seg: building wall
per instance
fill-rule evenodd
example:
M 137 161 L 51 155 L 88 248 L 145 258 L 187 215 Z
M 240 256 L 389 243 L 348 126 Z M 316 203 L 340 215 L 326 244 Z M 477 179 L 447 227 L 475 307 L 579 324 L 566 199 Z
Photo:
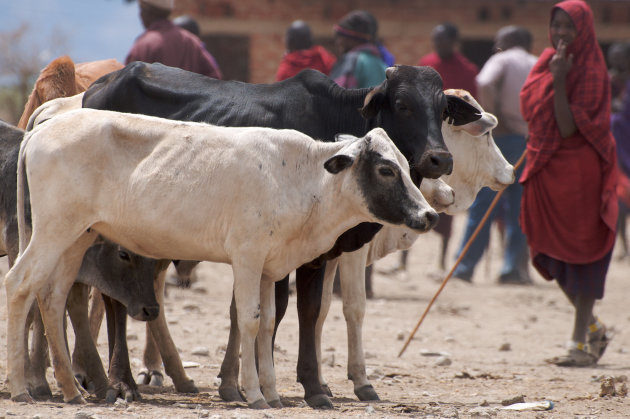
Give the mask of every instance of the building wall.
M 213 37 L 224 39 L 226 35 L 249 38 L 249 48 L 248 57 L 238 57 L 239 66 L 248 66 L 240 72 L 226 71 L 226 77 L 257 83 L 273 82 L 278 64 L 284 52 L 284 31 L 294 19 L 302 19 L 308 22 L 315 36 L 325 42 L 332 40 L 332 24 L 353 9 L 365 9 L 373 13 L 379 20 L 379 36 L 396 57 L 396 62 L 402 64 L 416 64 L 419 58 L 432 50 L 430 32 L 435 25 L 443 21 L 451 21 L 459 26 L 462 40 L 491 40 L 498 29 L 506 25 L 515 24 L 524 26 L 531 30 L 534 36 L 533 52 L 538 54 L 548 45 L 547 32 L 550 10 L 555 1 L 540 0 L 350 0 L 341 2 L 337 0 L 176 0 L 176 9 L 173 15 L 189 14 L 198 20 L 208 48 L 216 57 L 222 67 L 230 67 L 235 54 L 244 54 L 241 48 L 233 52 L 225 42 L 213 46 Z M 630 2 L 610 0 L 588 1 L 594 12 L 598 38 L 605 46 L 613 41 L 630 39 Z

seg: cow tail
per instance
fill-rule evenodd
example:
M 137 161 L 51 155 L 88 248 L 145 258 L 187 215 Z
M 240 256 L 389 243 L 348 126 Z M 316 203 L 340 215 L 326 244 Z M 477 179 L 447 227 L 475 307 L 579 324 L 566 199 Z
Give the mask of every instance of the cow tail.
M 25 159 L 26 151 L 26 147 L 31 135 L 25 135 L 25 137 L 21 144 L 18 157 L 17 178 L 17 216 L 19 240 L 19 251 L 18 255 L 22 255 L 28 244 L 29 240 L 27 239 L 26 226 L 25 190 L 25 186 L 27 181 L 26 176 L 26 164 Z

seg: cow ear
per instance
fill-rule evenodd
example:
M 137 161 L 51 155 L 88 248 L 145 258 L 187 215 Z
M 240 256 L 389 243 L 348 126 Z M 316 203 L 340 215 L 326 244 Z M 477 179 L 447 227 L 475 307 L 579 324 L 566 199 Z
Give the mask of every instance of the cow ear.
M 469 123 L 461 126 L 460 129 L 466 132 L 474 137 L 478 137 L 485 134 L 489 131 L 493 129 L 498 125 L 498 121 L 496 117 L 488 112 L 483 112 L 478 120 Z
M 452 123 L 456 126 L 464 125 L 477 120 L 482 116 L 479 110 L 462 99 L 453 95 L 446 95 L 447 99 L 447 108 L 444 112 L 443 117 L 448 123 Z
M 325 162 L 324 166 L 327 171 L 333 174 L 337 174 L 345 169 L 353 165 L 354 158 L 348 155 L 344 154 L 336 154 Z
M 381 109 L 385 101 L 386 95 L 387 84 L 387 80 L 385 80 L 378 86 L 377 86 L 367 94 L 365 98 L 363 107 L 358 110 L 364 118 L 369 119 L 374 118 L 378 113 Z

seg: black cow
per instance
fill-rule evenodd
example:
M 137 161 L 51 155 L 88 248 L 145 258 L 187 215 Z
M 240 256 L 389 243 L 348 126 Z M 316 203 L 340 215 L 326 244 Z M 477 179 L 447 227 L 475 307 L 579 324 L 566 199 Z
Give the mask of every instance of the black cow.
M 413 180 L 419 185 L 423 177 L 435 178 L 452 171 L 452 158 L 443 141 L 441 129 L 442 118 L 451 118 L 456 125 L 468 123 L 481 117 L 476 110 L 458 97 L 444 95 L 440 75 L 430 67 L 397 66 L 387 69 L 385 82 L 374 88 L 351 90 L 341 88 L 323 74 L 313 70 L 305 70 L 292 78 L 270 85 L 217 80 L 163 65 L 137 62 L 99 79 L 85 92 L 83 107 L 145 114 L 179 120 L 195 121 L 227 126 L 257 126 L 295 129 L 322 141 L 334 141 L 336 133 L 344 133 L 361 136 L 374 126 L 382 127 L 409 161 Z M 336 257 L 343 252 L 356 250 L 371 240 L 382 225 L 364 222 L 340 236 L 333 249 L 310 264 L 301 267 L 297 272 L 298 311 L 300 327 L 298 378 L 305 388 L 305 400 L 313 407 L 332 407 L 331 402 L 319 383 L 317 375 L 317 360 L 314 348 L 314 330 L 320 307 L 325 260 Z M 228 400 L 239 399 L 234 371 L 238 372 L 238 359 L 227 357 L 222 366 L 221 396 Z M 276 284 L 276 326 L 284 316 L 288 302 L 288 277 Z M 230 344 L 239 344 L 232 330 Z
M 118 394 L 128 399 L 140 398 L 132 377 L 125 347 L 112 351 L 113 338 L 110 344 L 110 359 L 109 380 L 105 373 L 98 352 L 90 334 L 87 316 L 87 286 L 95 287 L 115 301 L 111 303 L 136 319 L 147 321 L 157 317 L 159 308 L 154 291 L 153 281 L 157 271 L 166 269 L 167 262 L 140 257 L 111 242 L 103 239 L 91 246 L 86 253 L 75 283 L 68 298 L 68 309 L 75 331 L 76 339 L 73 357 L 73 366 L 80 382 L 87 388 L 92 387 L 97 396 L 113 402 Z M 19 149 L 25 132 L 0 120 L 0 256 L 7 256 L 11 267 L 18 256 L 17 197 L 17 166 Z M 52 393 L 46 380 L 47 343 L 44 339 L 43 326 L 39 313 L 33 309 L 31 316 L 34 326 L 31 358 L 27 357 L 27 378 L 30 394 L 35 397 L 51 397 Z M 30 226 L 30 206 L 26 196 L 26 219 Z M 123 318 L 118 328 L 124 327 L 126 318 Z

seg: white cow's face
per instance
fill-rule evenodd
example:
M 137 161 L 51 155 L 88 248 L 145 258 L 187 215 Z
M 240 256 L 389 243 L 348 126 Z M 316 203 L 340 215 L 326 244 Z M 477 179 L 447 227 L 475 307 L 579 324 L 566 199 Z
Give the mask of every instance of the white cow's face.
M 350 175 L 357 186 L 357 190 L 366 205 L 367 209 L 377 222 L 393 225 L 405 225 L 412 229 L 419 231 L 426 231 L 434 227 L 438 219 L 437 214 L 429 205 L 418 188 L 413 183 L 410 177 L 408 163 L 382 128 L 374 128 L 362 138 L 350 141 L 338 152 L 326 162 L 325 167 L 330 173 L 337 174 L 350 168 Z
M 495 116 L 484 111 L 469 93 L 463 90 L 453 89 L 446 91 L 450 94 L 457 95 L 481 111 L 483 117 L 478 120 L 465 125 L 457 126 L 450 125 L 444 122 L 442 126 L 442 132 L 446 143 L 453 156 L 454 161 L 452 175 L 443 176 L 444 181 L 452 187 L 455 193 L 455 203 L 445 211 L 450 214 L 466 210 L 473 202 L 479 190 L 485 186 L 497 191 L 502 190 L 515 181 L 514 168 L 505 159 L 496 145 L 492 136 L 491 131 L 498 123 Z

